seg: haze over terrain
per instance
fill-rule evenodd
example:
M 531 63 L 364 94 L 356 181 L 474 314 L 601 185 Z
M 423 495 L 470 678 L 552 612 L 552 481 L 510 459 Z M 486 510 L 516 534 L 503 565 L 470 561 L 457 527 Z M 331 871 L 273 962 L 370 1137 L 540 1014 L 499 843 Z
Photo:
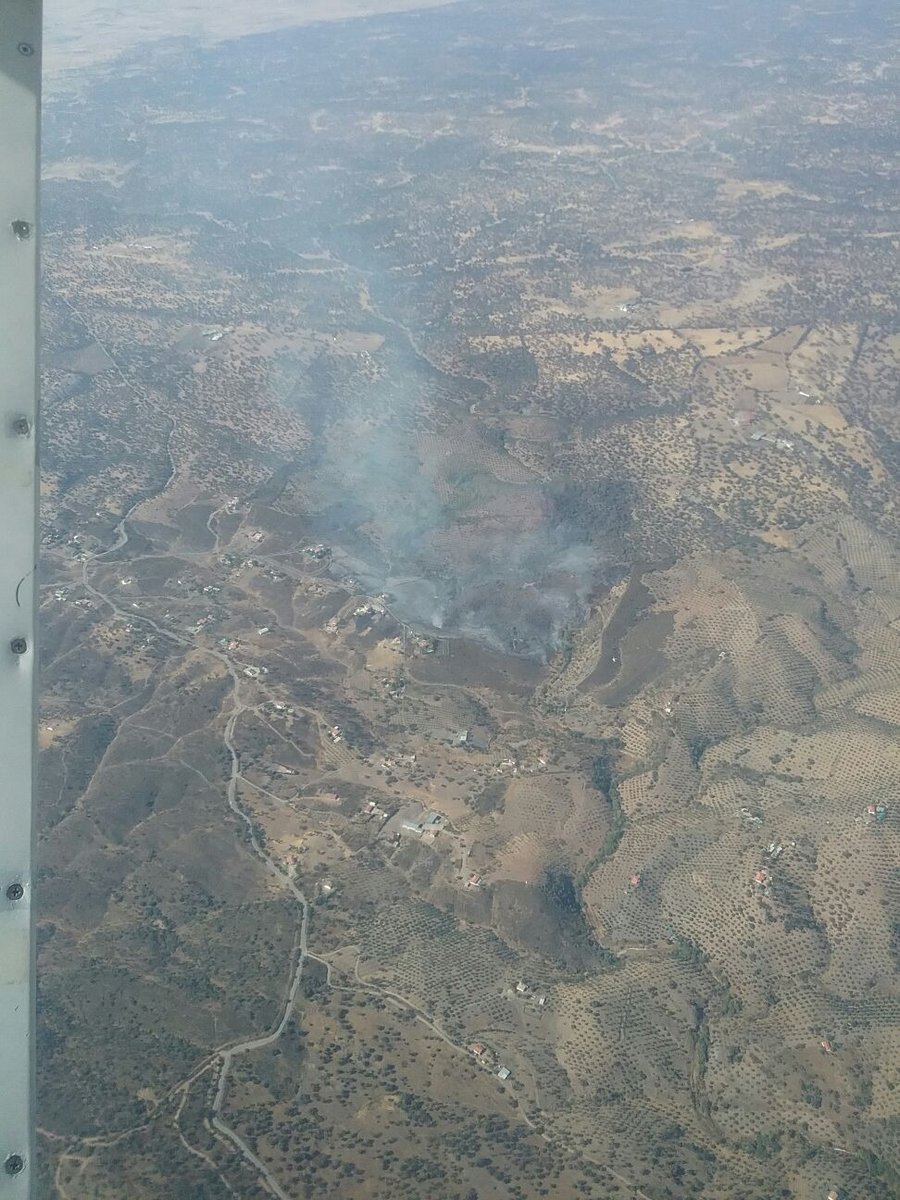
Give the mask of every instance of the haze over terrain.
M 449 0 L 261 0 L 257 3 L 244 3 L 239 0 L 182 0 L 176 3 L 139 0 L 44 0 L 45 41 L 44 65 L 51 91 L 58 73 L 81 70 L 94 63 L 111 58 L 131 46 L 163 38 L 188 36 L 206 41 L 277 31 L 306 23 L 349 19 L 384 12 L 422 10 L 453 2 Z
M 57 39 L 44 131 L 44 338 L 41 784 L 38 843 L 40 1200 L 312 1200 L 827 1200 L 894 1200 L 900 1192 L 900 528 L 898 35 L 895 4 L 580 0 L 462 2 L 316 23 L 314 6 L 185 6 L 165 21 L 150 6 L 72 7 Z

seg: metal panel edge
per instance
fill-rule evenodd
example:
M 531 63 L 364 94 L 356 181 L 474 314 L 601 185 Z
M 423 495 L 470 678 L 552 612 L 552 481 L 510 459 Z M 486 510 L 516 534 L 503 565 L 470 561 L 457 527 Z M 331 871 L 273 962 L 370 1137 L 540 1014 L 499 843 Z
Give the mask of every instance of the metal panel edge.
M 25 1200 L 34 1194 L 34 937 L 32 913 L 33 792 L 36 743 L 35 694 L 37 663 L 35 639 L 38 479 L 38 223 L 41 54 L 41 0 L 4 0 L 0 9 L 0 765 L 0 1072 L 0 1200 Z

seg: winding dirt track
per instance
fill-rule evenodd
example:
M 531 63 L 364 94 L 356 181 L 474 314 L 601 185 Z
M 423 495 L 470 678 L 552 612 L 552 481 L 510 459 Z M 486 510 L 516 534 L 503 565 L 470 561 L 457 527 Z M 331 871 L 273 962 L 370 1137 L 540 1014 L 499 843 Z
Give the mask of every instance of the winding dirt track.
M 188 1076 L 172 1087 L 156 1104 L 155 1112 L 178 1095 L 179 1102 L 172 1121 L 185 1148 L 215 1169 L 229 1193 L 237 1193 L 210 1156 L 188 1143 L 180 1127 L 180 1118 L 192 1086 L 213 1068 L 219 1071 L 209 1118 L 209 1128 L 236 1148 L 267 1190 L 279 1200 L 294 1200 L 236 1130 L 223 1119 L 229 1076 L 235 1057 L 268 1047 L 278 1041 L 289 1022 L 307 961 L 311 959 L 325 966 L 327 986 L 338 990 L 370 993 L 409 1011 L 447 1046 L 466 1056 L 467 1047 L 454 1041 L 441 1027 L 404 995 L 360 978 L 358 958 L 355 966 L 356 986 L 334 985 L 329 961 L 308 952 L 309 904 L 303 892 L 264 850 L 255 833 L 253 822 L 237 801 L 238 785 L 241 780 L 240 760 L 234 741 L 236 725 L 243 714 L 259 706 L 245 701 L 241 689 L 248 684 L 241 674 L 241 666 L 220 650 L 213 649 L 161 625 L 147 615 L 123 608 L 90 581 L 91 566 L 126 547 L 129 541 L 128 521 L 142 505 L 165 494 L 178 473 L 171 447 L 178 428 L 176 416 L 160 407 L 150 394 L 136 387 L 126 376 L 108 347 L 102 347 L 123 383 L 168 422 L 165 446 L 170 468 L 169 477 L 156 494 L 138 499 L 114 527 L 114 544 L 85 558 L 81 564 L 81 583 L 87 595 L 125 621 L 142 625 L 186 650 L 212 657 L 224 666 L 232 681 L 231 709 L 222 736 L 232 766 L 224 795 L 228 808 L 247 828 L 252 850 L 282 887 L 290 891 L 299 909 L 297 934 L 290 961 L 286 965 L 287 979 L 280 1017 L 274 1028 L 238 1042 L 226 1042 L 205 1056 Z M 39 1135 L 53 1142 L 65 1141 L 67 1149 L 60 1154 L 53 1179 L 59 1200 L 73 1200 L 61 1177 L 66 1163 L 78 1163 L 77 1178 L 81 1178 L 94 1153 L 149 1128 L 153 1116 L 140 1124 L 112 1134 L 73 1139 L 39 1127 Z M 562 1151 L 587 1160 L 630 1189 L 637 1200 L 651 1200 L 635 1183 L 568 1143 L 543 1132 L 539 1136 Z M 220 545 L 218 532 L 212 528 L 225 506 L 211 514 L 206 524 Z M 87 330 L 90 323 L 69 303 L 73 313 Z M 521 1111 L 519 1117 L 534 1131 L 536 1123 Z M 325 737 L 324 724 L 314 713 L 321 737 Z M 411 339 L 409 332 L 392 321 L 387 321 Z

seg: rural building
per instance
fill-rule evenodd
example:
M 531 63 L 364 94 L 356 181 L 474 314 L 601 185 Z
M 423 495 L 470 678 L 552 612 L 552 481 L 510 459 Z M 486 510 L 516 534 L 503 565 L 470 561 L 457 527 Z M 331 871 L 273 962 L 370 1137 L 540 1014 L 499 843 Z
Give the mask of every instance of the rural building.
M 385 831 L 388 836 L 428 836 L 430 841 L 441 829 L 445 820 L 441 814 L 432 810 L 427 810 L 416 804 L 410 804 L 401 808 L 390 819 L 385 827 Z

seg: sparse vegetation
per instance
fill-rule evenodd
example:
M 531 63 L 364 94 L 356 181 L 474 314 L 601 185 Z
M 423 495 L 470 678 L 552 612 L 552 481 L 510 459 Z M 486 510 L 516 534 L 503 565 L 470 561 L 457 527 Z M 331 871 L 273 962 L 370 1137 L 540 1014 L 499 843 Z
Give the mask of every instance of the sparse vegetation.
M 708 961 L 708 956 L 690 938 L 679 936 L 675 940 L 673 955 L 674 959 L 678 962 L 696 965 L 702 965 Z
M 900 696 L 896 686 L 900 449 L 894 393 L 900 352 L 886 147 L 897 142 L 890 72 L 897 40 L 878 0 L 866 18 L 809 7 L 663 5 L 636 9 L 501 0 L 308 28 L 252 41 L 169 39 L 78 75 L 46 103 L 44 422 L 39 982 L 40 1188 L 99 1200 L 179 1195 L 264 1200 L 257 1158 L 288 1195 L 383 1200 L 569 1197 L 774 1200 L 832 1179 L 841 1196 L 894 1200 L 900 1135 L 890 1107 L 900 1085 L 885 1050 L 895 1013 L 900 930 L 895 921 Z M 223 1050 L 233 1046 L 220 1115 L 253 1150 L 252 1160 L 211 1126 Z M 309 950 L 284 1030 L 274 1039 L 297 968 L 304 915 Z

